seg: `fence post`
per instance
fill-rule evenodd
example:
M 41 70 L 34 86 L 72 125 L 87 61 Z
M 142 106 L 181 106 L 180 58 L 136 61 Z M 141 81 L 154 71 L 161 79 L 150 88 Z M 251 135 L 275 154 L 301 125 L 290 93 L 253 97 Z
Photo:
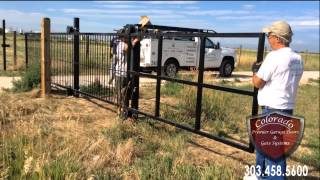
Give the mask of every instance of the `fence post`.
M 2 25 L 2 31 L 3 41 L 2 45 L 3 51 L 3 68 L 5 72 L 6 70 L 6 38 L 5 25 L 5 21 L 3 18 Z
M 14 31 L 13 34 L 13 56 L 14 66 L 14 70 L 18 69 L 17 68 L 17 53 L 16 49 L 17 51 L 16 46 L 16 31 Z
M 74 35 L 74 57 L 73 61 L 74 77 L 74 82 L 73 87 L 75 91 L 74 94 L 75 97 L 79 97 L 79 93 L 77 92 L 80 88 L 79 87 L 79 33 L 80 31 L 79 18 L 74 18 L 74 26 L 75 30 Z
M 27 33 L 23 34 L 25 35 L 25 56 L 26 70 L 28 67 L 28 34 Z
M 48 18 L 43 18 L 41 21 L 41 93 L 42 97 L 44 97 L 49 94 L 50 94 L 51 86 L 51 72 L 50 48 L 50 19 Z
M 155 112 L 155 116 L 158 117 L 160 116 L 160 95 L 161 79 L 160 79 L 162 68 L 161 69 L 162 63 L 162 52 L 163 40 L 163 36 L 159 35 L 161 36 L 158 36 L 158 54 L 157 61 L 158 59 L 157 66 L 157 74 L 156 91 L 156 97 Z
M 259 38 L 257 54 L 257 62 L 262 62 L 264 57 L 265 39 L 265 33 L 260 33 Z M 258 88 L 254 87 L 254 92 L 252 106 L 252 115 L 257 115 L 258 113 L 258 99 L 257 101 Z M 254 152 L 254 147 L 250 139 L 249 148 L 249 152 Z
M 132 87 L 133 87 L 132 91 L 131 104 L 131 108 L 138 110 L 139 100 L 139 81 L 140 63 L 140 41 L 141 37 L 140 36 L 139 38 L 139 42 L 136 43 L 132 48 L 133 55 L 131 64 L 131 68 L 134 73 L 132 77 Z M 141 34 L 139 35 L 141 36 Z
M 126 91 L 126 94 L 124 94 L 124 102 L 122 100 L 122 102 L 118 105 L 126 107 L 124 109 L 126 112 L 126 108 L 129 107 L 129 103 L 131 96 L 130 96 L 131 94 L 131 87 L 133 87 L 131 83 L 130 85 L 129 83 L 132 79 L 130 78 L 132 77 L 130 71 L 131 73 L 133 61 L 134 56 L 133 58 L 132 53 L 132 38 L 129 31 L 128 33 L 127 31 L 127 35 L 128 41 L 127 39 L 128 45 L 128 47 L 126 55 L 126 64 L 127 62 L 126 76 L 129 87 L 126 88 L 129 89 L 130 89 L 129 91 Z M 132 112 L 128 110 L 127 113 L 128 113 L 127 115 L 128 117 L 132 117 Z M 123 104 L 124 103 L 124 106 Z
M 195 129 L 196 131 L 200 130 L 201 125 L 201 120 L 202 102 L 203 84 L 204 63 L 205 55 L 205 37 L 203 36 L 201 37 L 200 50 L 199 64 L 198 71 L 198 81 L 197 86 L 198 84 L 197 90 L 197 94 L 196 111 Z

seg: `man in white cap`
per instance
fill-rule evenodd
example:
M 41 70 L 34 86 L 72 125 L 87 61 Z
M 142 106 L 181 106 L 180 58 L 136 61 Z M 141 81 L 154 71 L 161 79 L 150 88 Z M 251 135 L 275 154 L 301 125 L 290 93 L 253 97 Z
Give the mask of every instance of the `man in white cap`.
M 258 103 L 262 108 L 263 113 L 267 113 L 275 111 L 280 111 L 284 113 L 292 114 L 294 108 L 298 85 L 303 73 L 303 62 L 300 55 L 294 52 L 289 46 L 291 42 L 293 33 L 289 24 L 284 21 L 276 21 L 269 26 L 263 29 L 264 34 L 265 32 L 272 50 L 266 57 L 262 64 L 254 63 L 252 67 L 253 75 L 253 83 L 256 88 L 259 88 L 258 95 Z M 257 150 L 256 153 L 256 168 L 259 168 L 263 174 L 268 167 L 270 171 L 273 165 L 276 169 L 281 167 L 281 174 L 286 174 L 286 161 L 284 157 L 274 160 L 267 157 L 262 153 Z M 260 178 L 273 179 L 285 179 L 285 176 L 268 176 L 268 173 L 258 177 Z

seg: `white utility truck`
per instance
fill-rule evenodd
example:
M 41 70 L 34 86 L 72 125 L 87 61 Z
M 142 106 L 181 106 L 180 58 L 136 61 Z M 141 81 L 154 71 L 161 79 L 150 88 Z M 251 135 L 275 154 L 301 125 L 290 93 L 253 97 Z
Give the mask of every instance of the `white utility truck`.
M 174 77 L 180 69 L 188 69 L 197 68 L 199 64 L 200 46 L 200 37 L 164 37 L 163 41 L 162 54 L 162 65 L 163 71 L 166 75 L 170 77 Z M 234 49 L 221 47 L 219 42 L 215 43 L 210 39 L 206 37 L 205 42 L 205 57 L 204 66 L 206 70 L 217 70 L 220 72 L 220 76 L 226 77 L 231 76 L 233 70 L 236 64 L 236 52 Z M 156 71 L 157 67 L 158 45 L 158 39 L 149 37 L 145 37 L 141 40 L 140 53 L 140 66 L 142 70 L 147 72 Z M 152 25 L 151 28 L 164 31 L 187 32 L 204 32 L 204 30 L 187 28 L 183 28 L 166 26 L 162 26 Z

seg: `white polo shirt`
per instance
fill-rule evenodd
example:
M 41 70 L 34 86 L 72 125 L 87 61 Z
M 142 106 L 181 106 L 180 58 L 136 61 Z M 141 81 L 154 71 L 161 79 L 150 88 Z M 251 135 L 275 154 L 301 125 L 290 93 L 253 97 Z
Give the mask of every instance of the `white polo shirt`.
M 272 108 L 279 109 L 294 109 L 298 85 L 303 73 L 303 62 L 300 55 L 296 53 L 289 47 L 285 47 L 272 52 L 268 53 L 259 70 L 256 75 L 267 83 L 263 87 L 259 89 L 258 94 L 258 104 L 261 106 L 268 106 Z

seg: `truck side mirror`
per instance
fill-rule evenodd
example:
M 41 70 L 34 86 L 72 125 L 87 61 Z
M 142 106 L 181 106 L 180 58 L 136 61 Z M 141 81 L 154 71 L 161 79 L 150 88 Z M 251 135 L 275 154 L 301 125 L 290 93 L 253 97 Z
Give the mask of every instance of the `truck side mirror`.
M 220 49 L 220 43 L 218 41 L 217 44 L 216 48 L 219 49 Z

